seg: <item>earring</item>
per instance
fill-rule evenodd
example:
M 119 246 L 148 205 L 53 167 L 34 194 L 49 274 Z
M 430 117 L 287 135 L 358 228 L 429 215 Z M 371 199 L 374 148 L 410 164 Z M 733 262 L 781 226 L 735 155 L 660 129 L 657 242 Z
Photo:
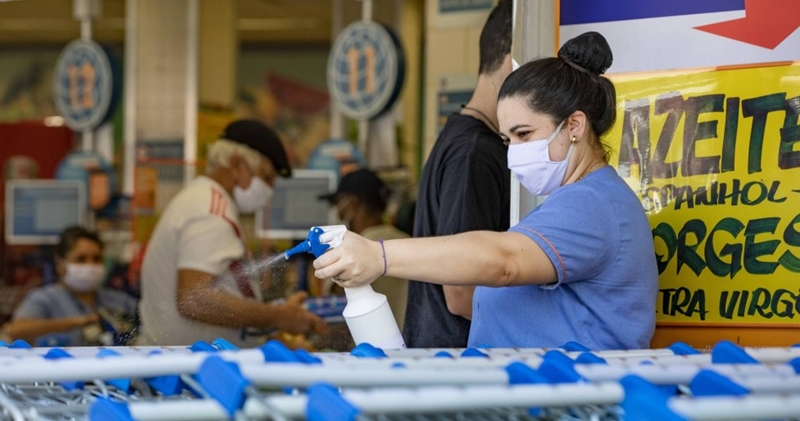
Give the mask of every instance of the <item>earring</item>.
M 572 143 L 576 143 L 577 142 L 577 138 L 574 134 L 571 139 Z

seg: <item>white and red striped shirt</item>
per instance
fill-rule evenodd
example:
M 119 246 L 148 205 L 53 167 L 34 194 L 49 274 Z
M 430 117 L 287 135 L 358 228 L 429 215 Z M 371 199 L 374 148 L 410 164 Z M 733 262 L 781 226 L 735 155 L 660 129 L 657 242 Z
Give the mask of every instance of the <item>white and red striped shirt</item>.
M 230 195 L 216 182 L 210 178 L 202 176 L 195 179 L 172 200 L 161 216 L 148 244 L 142 270 L 140 312 L 142 324 L 139 343 L 143 344 L 174 345 L 187 345 L 199 340 L 210 342 L 217 338 L 224 338 L 235 344 L 248 345 L 243 343 L 241 329 L 210 325 L 185 318 L 178 313 L 176 301 L 178 274 L 179 269 L 191 269 L 211 274 L 218 279 L 217 286 L 220 290 L 241 298 L 260 298 L 259 290 L 254 282 L 245 275 L 242 264 L 247 253 L 236 207 Z

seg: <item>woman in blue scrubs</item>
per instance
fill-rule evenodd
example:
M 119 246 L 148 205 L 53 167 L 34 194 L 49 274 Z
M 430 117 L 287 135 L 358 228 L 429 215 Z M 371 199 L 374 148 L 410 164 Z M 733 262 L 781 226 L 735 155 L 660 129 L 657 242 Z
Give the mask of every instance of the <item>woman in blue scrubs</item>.
M 616 95 L 613 83 L 602 75 L 612 63 L 612 52 L 601 34 L 589 32 L 568 41 L 554 58 L 541 58 L 525 64 L 508 77 L 499 91 L 498 114 L 501 136 L 508 142 L 508 166 L 523 186 L 534 195 L 548 195 L 547 200 L 506 233 L 479 231 L 450 236 L 371 242 L 348 231 L 341 246 L 330 251 L 314 262 L 318 278 L 332 278 L 346 288 L 366 284 L 385 273 L 399 278 L 420 280 L 446 285 L 478 285 L 473 302 L 473 317 L 469 346 L 486 345 L 496 347 L 557 347 L 574 340 L 594 350 L 648 348 L 655 324 L 655 304 L 658 285 L 656 259 L 649 223 L 638 198 L 608 162 L 608 153 L 601 141 L 616 119 Z

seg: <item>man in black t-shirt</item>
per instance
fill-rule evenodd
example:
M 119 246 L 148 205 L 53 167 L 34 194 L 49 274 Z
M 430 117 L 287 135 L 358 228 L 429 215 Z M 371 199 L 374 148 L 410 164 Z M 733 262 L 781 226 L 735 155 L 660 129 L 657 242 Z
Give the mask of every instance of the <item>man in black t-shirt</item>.
M 510 0 L 501 0 L 489 15 L 480 36 L 480 65 L 478 82 L 471 99 L 461 112 L 449 117 L 433 148 L 424 168 L 419 188 L 414 227 L 414 237 L 439 236 L 477 230 L 506 231 L 509 227 L 510 174 L 507 168 L 507 149 L 497 132 L 497 94 L 504 80 L 511 72 L 512 5 Z M 474 287 L 453 287 L 413 281 L 409 283 L 408 304 L 403 334 L 407 347 L 466 347 L 469 331 Z

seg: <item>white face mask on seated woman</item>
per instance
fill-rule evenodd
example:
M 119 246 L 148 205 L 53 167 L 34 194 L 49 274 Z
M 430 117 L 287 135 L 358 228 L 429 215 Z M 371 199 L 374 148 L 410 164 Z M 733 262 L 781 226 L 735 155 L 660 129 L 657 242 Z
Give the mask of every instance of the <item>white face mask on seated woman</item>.
M 509 145 L 508 150 L 508 168 L 514 173 L 521 184 L 531 193 L 535 195 L 547 195 L 561 185 L 564 179 L 571 154 L 575 143 L 571 143 L 565 159 L 558 162 L 551 161 L 549 151 L 550 144 L 561 130 L 566 120 L 560 123 L 552 134 L 547 139 L 535 140 Z
M 66 263 L 66 272 L 64 275 L 64 283 L 72 290 L 79 293 L 89 292 L 97 290 L 102 284 L 105 278 L 105 267 L 100 264 L 94 264 Z

